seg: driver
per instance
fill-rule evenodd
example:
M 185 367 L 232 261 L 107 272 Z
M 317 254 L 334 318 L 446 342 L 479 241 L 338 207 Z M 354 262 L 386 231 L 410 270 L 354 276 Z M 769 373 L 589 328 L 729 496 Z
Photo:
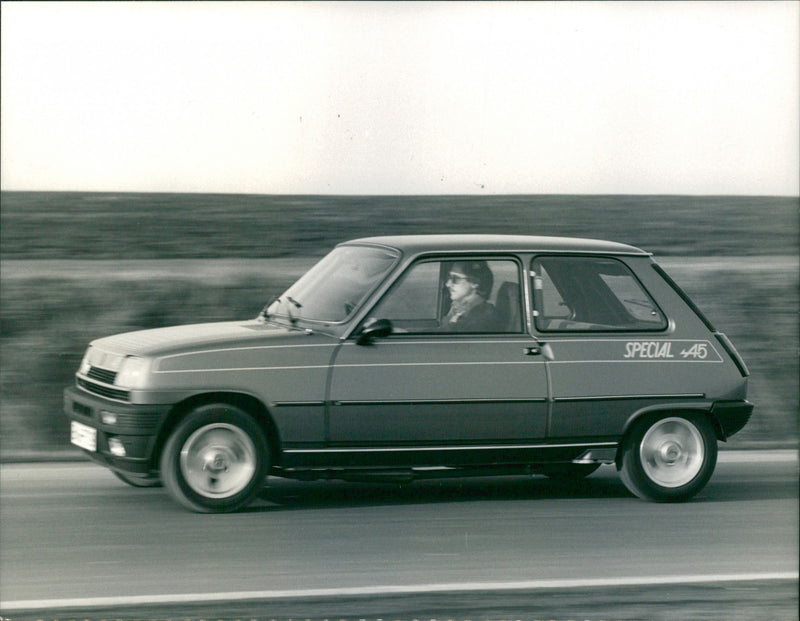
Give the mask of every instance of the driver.
M 496 316 L 494 308 L 487 300 L 491 292 L 493 284 L 493 274 L 485 261 L 461 261 L 453 264 L 445 284 L 450 295 L 451 303 L 450 309 L 439 325 L 443 331 L 472 332 L 488 332 L 496 329 Z

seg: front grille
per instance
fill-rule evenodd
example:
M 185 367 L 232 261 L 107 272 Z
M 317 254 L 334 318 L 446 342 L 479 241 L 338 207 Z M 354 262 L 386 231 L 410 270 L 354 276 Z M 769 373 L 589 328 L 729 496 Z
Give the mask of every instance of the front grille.
M 85 380 L 81 378 L 77 378 L 77 385 L 89 392 L 105 397 L 121 401 L 129 401 L 130 397 L 129 391 L 116 389 Z
M 113 384 L 116 378 L 117 373 L 116 372 L 92 366 L 88 372 L 87 376 L 100 382 L 107 384 Z
M 121 412 L 117 411 L 117 421 L 114 426 L 115 433 L 127 433 L 140 435 L 155 432 L 161 419 L 161 412 L 146 412 L 142 411 L 132 412 Z

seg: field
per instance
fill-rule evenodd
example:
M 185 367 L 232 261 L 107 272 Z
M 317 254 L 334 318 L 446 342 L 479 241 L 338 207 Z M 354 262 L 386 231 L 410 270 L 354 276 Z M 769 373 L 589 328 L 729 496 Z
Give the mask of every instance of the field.
M 343 239 L 375 234 L 451 232 L 525 233 L 606 238 L 650 249 L 710 317 L 734 341 L 751 369 L 751 397 L 758 407 L 752 421 L 732 442 L 796 441 L 798 409 L 798 199 L 777 197 L 579 196 L 360 197 L 48 193 L 3 192 L 0 228 L 0 348 L 0 452 L 68 448 L 66 420 L 61 413 L 61 390 L 69 383 L 89 339 L 131 329 L 253 317 L 267 299 L 283 290 L 312 260 Z
M 615 240 L 642 247 L 658 255 L 687 256 L 797 255 L 798 249 L 798 202 L 797 198 L 767 197 L 596 196 L 451 196 L 431 197 L 397 196 L 376 197 L 147 194 L 25 193 L 3 192 L 0 216 L 0 258 L 5 259 L 161 259 L 184 258 L 262 258 L 318 255 L 341 240 L 373 234 L 493 232 L 585 237 Z

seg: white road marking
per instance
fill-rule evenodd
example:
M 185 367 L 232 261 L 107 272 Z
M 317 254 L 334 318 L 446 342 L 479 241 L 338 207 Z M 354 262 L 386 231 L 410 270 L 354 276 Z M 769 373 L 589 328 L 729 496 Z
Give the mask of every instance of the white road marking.
M 335 597 L 411 595 L 439 593 L 523 591 L 530 590 L 675 585 L 798 580 L 798 572 L 767 573 L 694 575 L 573 579 L 552 579 L 510 582 L 468 583 L 448 583 L 424 585 L 394 585 L 286 590 L 176 594 L 37 600 L 23 600 L 0 602 L 0 610 L 6 613 L 24 610 L 82 608 L 145 605 L 156 604 L 171 605 L 254 600 Z

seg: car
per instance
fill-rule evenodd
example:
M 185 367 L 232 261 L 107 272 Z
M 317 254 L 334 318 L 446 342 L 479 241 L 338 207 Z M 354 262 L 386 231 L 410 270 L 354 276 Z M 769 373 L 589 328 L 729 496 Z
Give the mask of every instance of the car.
M 749 370 L 729 339 L 717 330 L 647 251 L 612 241 L 518 235 L 421 235 L 369 237 L 340 243 L 256 317 L 245 320 L 150 329 L 101 338 L 91 342 L 64 400 L 72 443 L 132 486 L 164 485 L 175 501 L 195 512 L 239 511 L 256 498 L 270 476 L 304 480 L 326 479 L 409 482 L 419 478 L 519 474 L 544 475 L 563 482 L 587 476 L 603 464 L 614 464 L 626 487 L 637 497 L 658 502 L 688 501 L 706 485 L 716 465 L 718 445 L 746 426 L 754 407 L 746 398 Z

